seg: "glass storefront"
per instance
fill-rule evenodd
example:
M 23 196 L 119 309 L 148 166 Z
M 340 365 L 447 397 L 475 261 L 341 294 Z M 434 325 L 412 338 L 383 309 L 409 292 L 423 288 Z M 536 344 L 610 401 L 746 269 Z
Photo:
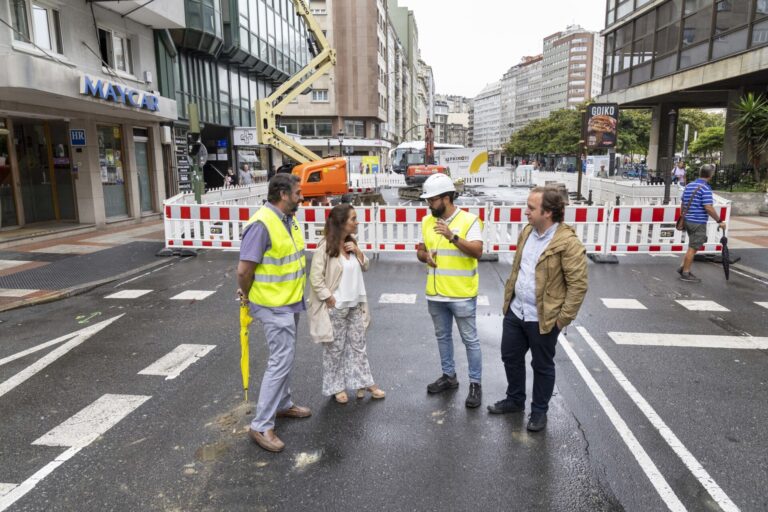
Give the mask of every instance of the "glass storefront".
M 5 119 L 0 119 L 0 229 L 18 224 L 15 201 L 13 191 L 13 178 L 11 170 L 9 138 L 9 133 Z
M 128 215 L 125 181 L 125 169 L 123 157 L 123 140 L 122 131 L 119 126 L 97 126 L 98 137 L 100 176 L 104 193 L 105 213 L 107 218 L 119 217 Z

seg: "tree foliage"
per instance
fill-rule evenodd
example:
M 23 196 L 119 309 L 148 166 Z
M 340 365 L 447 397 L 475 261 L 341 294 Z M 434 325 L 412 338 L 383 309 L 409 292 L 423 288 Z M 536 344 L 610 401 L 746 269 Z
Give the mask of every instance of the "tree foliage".
M 617 152 L 623 154 L 631 154 L 646 155 L 649 147 L 651 126 L 651 110 L 638 110 L 620 109 L 619 114 Z
M 537 154 L 575 155 L 578 151 L 578 145 L 580 138 L 580 111 L 563 109 L 552 112 L 548 118 L 535 120 L 530 123 L 520 130 L 514 133 L 505 147 L 507 153 L 514 156 Z
M 733 123 L 737 131 L 738 141 L 739 146 L 746 150 L 748 158 L 753 167 L 755 181 L 759 181 L 759 165 L 762 153 L 768 148 L 768 101 L 762 94 L 756 95 L 750 92 L 741 98 L 735 105 L 737 116 Z
M 702 156 L 709 156 L 715 153 L 722 151 L 724 144 L 725 126 L 713 126 L 702 129 L 704 131 L 699 132 L 698 139 L 690 145 L 690 151 L 691 154 Z
M 707 128 L 720 127 L 725 127 L 725 119 L 722 113 L 710 112 L 699 109 L 680 109 L 678 114 L 676 140 L 676 151 L 682 151 L 684 140 L 685 125 L 689 124 L 689 142 L 693 140 L 695 132 L 699 132 L 699 138 Z

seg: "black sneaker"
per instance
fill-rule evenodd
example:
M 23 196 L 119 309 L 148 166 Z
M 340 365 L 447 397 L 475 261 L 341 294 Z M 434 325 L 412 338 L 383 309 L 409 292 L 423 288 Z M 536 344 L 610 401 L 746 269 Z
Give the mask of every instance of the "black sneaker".
M 428 393 L 439 393 L 450 389 L 454 389 L 458 387 L 459 383 L 456 375 L 450 376 L 444 374 L 434 382 L 429 384 L 427 387 Z
M 697 277 L 690 272 L 685 273 L 684 271 L 682 274 L 681 272 L 679 279 L 683 281 L 697 283 L 701 282 L 701 279 Z
M 546 426 L 547 422 L 547 417 L 546 413 L 532 412 L 530 415 L 528 424 L 527 425 L 527 430 L 534 432 L 542 431 Z
M 505 398 L 504 400 L 498 401 L 492 405 L 487 406 L 488 411 L 493 414 L 503 414 L 521 412 L 525 410 L 524 404 L 516 402 L 509 398 Z
M 464 405 L 468 408 L 476 408 L 481 405 L 482 395 L 481 383 L 470 383 L 469 391 Z
M 682 277 L 683 273 L 683 266 L 679 266 L 681 267 L 678 267 L 677 271 L 678 275 L 679 273 Z

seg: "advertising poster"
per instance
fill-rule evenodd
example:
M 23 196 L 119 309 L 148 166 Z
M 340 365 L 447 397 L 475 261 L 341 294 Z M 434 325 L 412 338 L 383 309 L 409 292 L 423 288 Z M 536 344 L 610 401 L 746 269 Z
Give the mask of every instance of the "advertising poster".
M 361 159 L 363 171 L 364 174 L 375 174 L 379 172 L 379 156 L 363 156 Z
M 617 139 L 617 129 L 619 109 L 617 104 L 592 104 L 587 106 L 587 146 L 591 149 L 596 149 L 615 148 Z
M 455 179 L 462 178 L 466 178 L 479 173 L 488 171 L 488 154 L 487 150 L 480 148 L 457 148 L 455 149 L 441 149 L 436 151 L 436 159 L 438 164 L 448 167 L 451 176 Z

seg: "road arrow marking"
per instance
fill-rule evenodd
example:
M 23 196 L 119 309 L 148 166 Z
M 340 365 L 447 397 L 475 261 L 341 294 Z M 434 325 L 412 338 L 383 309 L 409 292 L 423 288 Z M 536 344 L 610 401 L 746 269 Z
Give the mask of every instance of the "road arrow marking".
M 0 397 L 7 393 L 51 364 L 74 348 L 80 345 L 91 337 L 105 328 L 124 315 L 122 314 L 110 319 L 97 323 L 75 332 L 61 337 L 31 348 L 0 360 L 0 366 L 14 360 L 56 344 L 69 340 L 61 346 L 51 352 L 10 378 L 0 384 Z
M 653 346 L 699 348 L 738 349 L 755 350 L 768 350 L 768 338 L 764 337 L 685 334 L 643 333 L 621 332 L 607 332 L 608 336 L 617 344 L 622 345 Z
M 187 368 L 203 357 L 216 347 L 215 345 L 207 345 L 181 344 L 172 351 L 138 373 L 140 375 L 150 375 L 165 376 L 167 380 L 171 380 L 177 377 Z
M 29 492 L 42 480 L 92 442 L 149 399 L 151 396 L 121 395 L 105 395 L 100 398 L 31 444 L 50 446 L 64 446 L 69 448 L 23 482 L 4 495 L 0 495 L 0 512 L 4 511 Z

